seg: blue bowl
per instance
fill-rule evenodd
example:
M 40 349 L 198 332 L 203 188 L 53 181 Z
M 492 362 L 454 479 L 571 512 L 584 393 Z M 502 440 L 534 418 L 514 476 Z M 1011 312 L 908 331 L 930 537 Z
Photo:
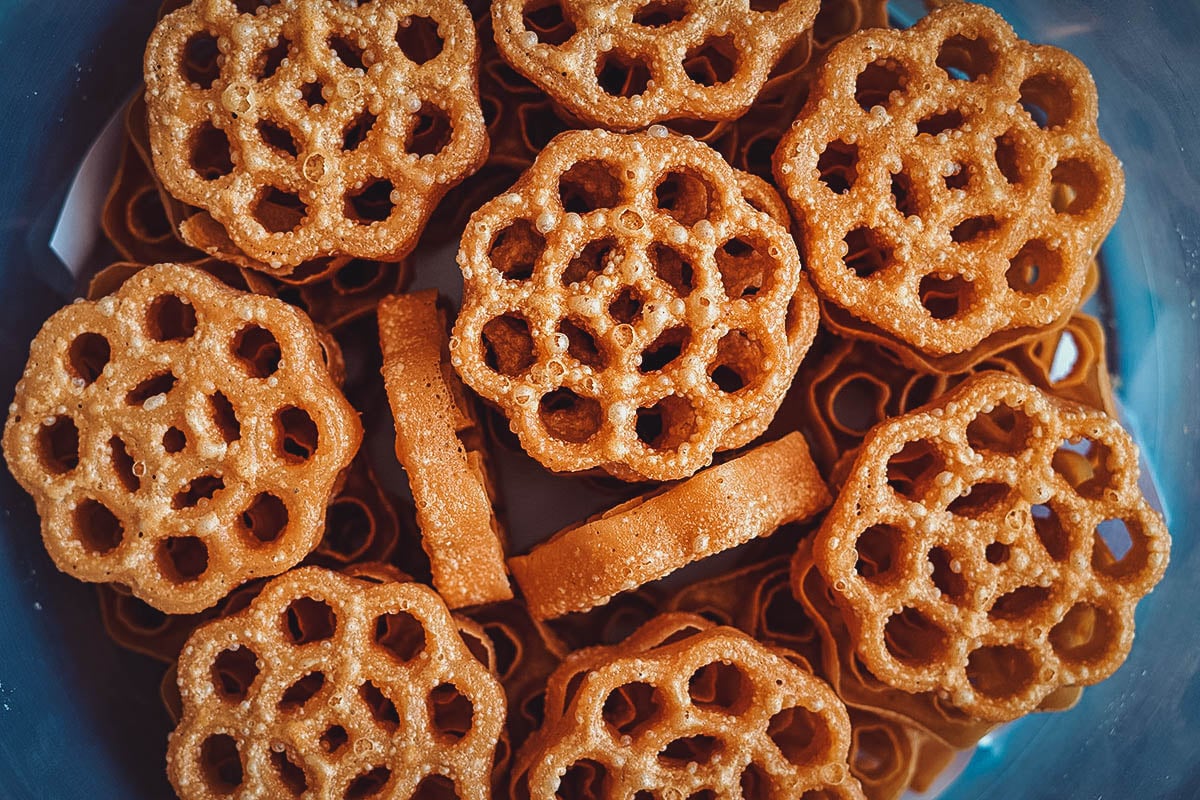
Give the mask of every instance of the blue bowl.
M 1162 585 L 1139 606 L 1134 653 L 1114 677 L 1084 693 L 1081 704 L 1067 713 L 1036 715 L 1004 728 L 983 744 L 942 798 L 1200 798 L 1200 556 L 1192 533 L 1200 519 L 1200 117 L 1200 9 L 1193 0 L 1126 3 L 1109 0 L 1015 0 L 993 3 L 1026 39 L 1059 45 L 1079 55 L 1093 71 L 1101 93 L 1101 130 L 1126 167 L 1127 197 L 1123 213 L 1104 248 L 1102 293 L 1119 400 L 1143 448 L 1175 538 L 1171 566 Z M 113 645 L 102 630 L 93 589 L 57 572 L 41 545 L 34 505 L 4 470 L 0 474 L 0 798 L 170 798 L 163 760 L 169 723 L 158 700 L 158 667 Z M 48 244 L 69 184 L 93 139 L 139 83 L 142 47 L 154 20 L 157 1 L 92 2 L 0 2 L 0 138 L 6 153 L 0 204 L 0 396 L 9 397 L 26 360 L 29 342 L 44 319 L 70 297 L 74 283 Z M 896 3 L 899 18 L 918 16 L 918 2 Z

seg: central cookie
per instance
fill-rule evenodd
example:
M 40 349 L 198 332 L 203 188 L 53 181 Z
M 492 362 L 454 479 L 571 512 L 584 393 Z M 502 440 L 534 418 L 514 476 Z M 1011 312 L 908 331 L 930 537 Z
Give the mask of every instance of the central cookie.
M 654 128 L 646 133 L 567 132 L 554 139 L 512 189 L 477 211 L 464 234 L 458 258 L 464 277 L 464 303 L 451 340 L 452 362 L 469 386 L 503 410 L 526 451 L 552 471 L 578 471 L 599 467 L 624 480 L 669 480 L 688 476 L 711 461 L 714 452 L 744 445 L 765 430 L 816 332 L 816 298 L 802 273 L 799 256 L 788 230 L 743 193 L 744 178 L 707 145 Z

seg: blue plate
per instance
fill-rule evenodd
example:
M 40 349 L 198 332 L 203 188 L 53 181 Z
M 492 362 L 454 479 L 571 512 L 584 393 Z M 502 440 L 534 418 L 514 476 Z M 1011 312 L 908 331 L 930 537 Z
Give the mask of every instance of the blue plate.
M 943 798 L 1200 798 L 1200 559 L 1193 532 L 1200 520 L 1200 153 L 1200 10 L 1192 0 L 1160 0 L 1150 3 L 1018 0 L 993 3 L 1025 38 L 1066 47 L 1088 63 L 1101 90 L 1101 130 L 1126 167 L 1127 197 L 1123 213 L 1103 252 L 1104 285 L 1117 392 L 1152 469 L 1175 538 L 1171 566 L 1163 583 L 1137 610 L 1137 640 L 1128 662 L 1113 678 L 1088 691 L 1072 712 L 1028 717 L 988 739 Z M 93 589 L 57 573 L 42 547 L 33 503 L 0 469 L 0 797 L 15 800 L 171 797 L 162 766 L 168 722 L 157 696 L 157 667 L 112 645 L 101 628 Z M 0 396 L 9 397 L 28 354 L 28 343 L 44 319 L 71 296 L 71 280 L 47 245 L 70 180 L 95 136 L 138 83 L 142 50 L 158 2 L 10 2 L 0 3 L 0 139 L 5 153 L 0 206 Z M 895 12 L 916 17 L 920 6 L 906 1 Z

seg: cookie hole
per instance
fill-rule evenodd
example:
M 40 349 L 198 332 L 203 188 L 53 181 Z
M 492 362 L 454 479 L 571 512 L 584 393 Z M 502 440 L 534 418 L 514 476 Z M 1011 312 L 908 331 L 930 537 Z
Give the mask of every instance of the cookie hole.
M 742 714 L 754 703 L 754 683 L 737 664 L 714 661 L 696 670 L 689 679 L 688 692 L 692 703 L 701 709 L 736 716 Z
M 678 251 L 672 247 L 655 241 L 649 248 L 648 256 L 656 275 L 671 287 L 678 297 L 685 298 L 690 294 L 694 287 L 694 272 L 691 263 Z
M 616 297 L 609 306 L 609 314 L 615 323 L 633 325 L 640 321 L 643 303 L 637 291 L 631 287 L 625 287 Z
M 689 226 L 709 217 L 716 204 L 716 190 L 707 179 L 697 172 L 687 169 L 677 169 L 669 172 L 656 183 L 654 190 L 657 209 L 669 215 L 682 225 Z
M 307 209 L 296 193 L 285 191 L 276 187 L 268 187 L 260 193 L 251 210 L 252 217 L 269 233 L 287 233 L 296 229 L 304 219 Z
M 967 165 L 955 162 L 953 165 L 954 170 L 951 174 L 943 176 L 944 184 L 948 190 L 966 190 L 970 184 L 972 172 L 971 168 Z
M 618 687 L 609 694 L 603 704 L 602 715 L 614 736 L 618 738 L 626 736 L 635 737 L 652 725 L 662 711 L 663 701 L 656 688 L 650 684 L 643 682 L 632 682 Z
M 913 502 L 921 502 L 934 477 L 943 470 L 945 462 L 941 454 L 929 440 L 915 440 L 905 444 L 903 448 L 889 459 L 886 472 L 888 484 L 898 496 Z
M 835 194 L 845 194 L 853 187 L 858 177 L 859 147 L 855 144 L 851 144 L 841 140 L 836 140 L 827 144 L 818 158 L 817 168 L 821 181 Z
M 1100 181 L 1093 167 L 1085 161 L 1077 159 L 1062 159 L 1051 172 L 1051 205 L 1056 212 L 1072 215 L 1080 215 L 1085 214 L 1094 208 L 1101 193 Z
M 494 239 L 488 256 L 493 267 L 509 280 L 526 280 L 532 276 L 536 261 L 546 247 L 545 237 L 527 220 L 519 218 L 502 230 Z
M 383 795 L 391 778 L 391 770 L 384 766 L 377 766 L 357 776 L 349 785 L 344 796 L 344 800 L 366 800 L 366 798 L 378 797 Z
M 182 510 L 204 505 L 215 496 L 216 492 L 223 490 L 225 486 L 223 481 L 220 477 L 213 475 L 205 475 L 193 479 L 186 487 L 175 494 L 172 500 L 171 506 L 173 510 Z
M 966 218 L 951 230 L 951 238 L 953 242 L 960 244 L 970 244 L 988 239 L 1000 230 L 1000 224 L 992 215 Z
M 990 563 L 994 565 L 1002 565 L 1008 562 L 1011 554 L 1011 547 L 1000 542 L 993 542 L 985 548 L 985 559 Z
M 601 90 L 614 97 L 630 98 L 640 96 L 647 90 L 650 77 L 649 66 L 641 56 L 632 55 L 618 49 L 614 49 L 602 54 L 597 62 L 596 77 Z
M 562 173 L 559 179 L 559 193 L 564 211 L 571 213 L 584 214 L 598 209 L 615 207 L 622 199 L 622 183 L 611 164 L 598 160 L 585 160 L 574 163 L 569 169 Z
M 1107 492 L 1116 489 L 1116 476 L 1111 470 L 1109 465 L 1113 459 L 1113 453 L 1110 447 L 1103 441 L 1082 437 L 1074 441 L 1064 441 L 1053 456 L 1052 463 L 1054 470 L 1065 479 L 1078 495 L 1090 500 L 1103 500 Z
M 1068 124 L 1074 112 L 1074 102 L 1070 88 L 1067 83 L 1057 76 L 1049 74 L 1039 74 L 1027 78 L 1020 86 L 1020 104 L 1038 128 L 1047 129 L 1057 128 Z
M 77 537 L 85 549 L 91 554 L 102 555 L 109 553 L 121 544 L 124 534 L 123 524 L 108 508 L 96 500 L 88 498 L 78 503 L 74 512 L 74 526 Z
M 113 436 L 109 442 L 113 469 L 118 479 L 127 492 L 136 492 L 140 487 L 140 479 L 134 469 L 135 463 L 124 442 L 117 436 Z
M 284 613 L 285 632 L 290 642 L 297 646 L 333 638 L 337 623 L 335 612 L 327 602 L 307 597 L 299 597 L 290 603 Z
M 880 384 L 876 378 L 860 375 L 835 386 L 830 389 L 831 397 L 826 407 L 833 428 L 842 433 L 857 437 L 864 435 L 871 427 L 886 416 L 884 408 L 890 394 L 890 387 Z
M 708 87 L 723 84 L 732 79 L 737 71 L 738 49 L 732 35 L 707 38 L 702 44 L 690 48 L 686 53 L 683 65 L 685 73 L 691 81 L 699 85 Z
M 557 798 L 579 798 L 579 800 L 605 798 L 609 796 L 609 780 L 606 767 L 599 762 L 587 758 L 573 763 L 562 776 L 557 794 Z
M 196 332 L 197 320 L 195 311 L 191 304 L 185 302 L 175 295 L 168 294 L 158 297 L 152 302 L 147 310 L 146 327 L 149 336 L 156 341 L 183 341 L 189 339 Z
M 572 258 L 564 269 L 561 280 L 564 286 L 589 282 L 619 260 L 616 238 L 612 237 L 605 237 L 587 243 L 579 253 Z
M 126 403 L 133 406 L 143 406 L 152 398 L 165 397 L 175 386 L 177 379 L 173 373 L 166 371 L 144 379 L 126 394 Z M 151 404 L 154 408 L 161 407 L 161 403 Z
M 323 107 L 326 102 L 323 85 L 319 82 L 307 82 L 299 87 L 299 91 L 300 99 L 308 108 L 313 109 Z
M 653 0 L 638 7 L 633 16 L 633 23 L 644 27 L 656 28 L 665 26 L 683 20 L 688 14 L 687 4 L 682 0 Z
M 439 23 L 427 16 L 415 15 L 399 20 L 395 40 L 401 51 L 408 60 L 419 66 L 425 64 L 438 56 L 444 48 L 444 41 L 439 32 Z
M 557 440 L 575 443 L 583 443 L 589 441 L 602 427 L 602 411 L 599 402 L 592 398 L 580 396 L 565 386 L 543 395 L 539 404 L 539 417 L 548 434 Z
M 367 681 L 359 688 L 359 695 L 367 707 L 373 719 L 390 733 L 398 729 L 399 723 L 399 716 L 397 708 L 393 701 L 386 697 L 378 687 L 372 681 Z
M 216 795 L 230 795 L 243 783 L 243 769 L 236 742 L 231 735 L 221 733 L 209 736 L 201 744 L 199 759 L 202 779 L 208 790 Z
M 217 37 L 205 30 L 192 35 L 184 45 L 182 65 L 183 78 L 203 90 L 211 89 L 214 80 L 220 76 L 219 60 L 220 54 Z
M 1035 533 L 1049 556 L 1055 561 L 1062 562 L 1066 560 L 1070 554 L 1071 545 L 1069 535 L 1059 519 L 1057 511 L 1049 506 L 1040 504 L 1032 506 L 1031 511 Z
M 793 765 L 807 766 L 815 761 L 829 747 L 831 736 L 826 723 L 819 715 L 803 707 L 796 707 L 782 709 L 769 720 L 767 733 L 785 759 Z
M 304 793 L 308 787 L 307 777 L 302 768 L 297 765 L 291 760 L 286 751 L 277 751 L 273 750 L 270 754 L 270 762 L 276 775 L 286 791 L 293 797 L 298 797 Z
M 436 734 L 450 742 L 457 742 L 464 738 L 471 729 L 473 722 L 473 704 L 454 684 L 446 683 L 438 686 L 431 691 L 428 699 L 431 719 Z
M 990 74 L 996 67 L 996 55 L 989 41 L 982 38 L 969 38 L 961 34 L 957 34 L 948 38 L 942 43 L 935 63 L 954 80 L 973 81 L 984 75 Z
M 440 774 L 434 774 L 426 777 L 421 781 L 409 800 L 460 800 L 460 796 L 454 782 L 449 778 Z M 498 745 L 498 751 L 504 744 L 503 738 Z M 496 763 L 503 763 L 498 754 Z
M 362 225 L 385 221 L 390 217 L 395 206 L 392 198 L 395 188 L 391 181 L 379 178 L 368 180 L 362 187 L 346 195 L 344 212 L 346 217 Z
M 892 657 L 903 664 L 917 667 L 930 665 L 941 659 L 946 649 L 947 639 L 946 633 L 921 612 L 914 608 L 906 607 L 901 612 L 891 616 L 885 626 L 884 635 L 886 648 Z
M 653 450 L 662 451 L 674 451 L 682 444 L 690 439 L 696 429 L 696 414 L 689 401 L 677 395 L 668 395 L 657 402 L 654 406 L 639 408 L 636 413 L 635 429 L 638 440 Z
M 1098 524 L 1093 536 L 1092 567 L 1096 573 L 1117 579 L 1124 579 L 1134 576 L 1143 570 L 1148 560 L 1148 538 L 1144 528 L 1140 522 L 1134 519 L 1107 519 Z
M 959 603 L 967 597 L 968 591 L 967 580 L 961 575 L 962 565 L 951 553 L 941 547 L 932 547 L 928 554 L 928 561 L 932 567 L 931 574 L 931 579 L 934 585 L 945 599 L 954 603 Z
M 863 110 L 869 112 L 876 106 L 888 108 L 892 93 L 902 91 L 907 81 L 907 71 L 899 64 L 889 60 L 882 59 L 869 63 L 858 77 L 856 83 L 855 98 Z
M 271 377 L 279 368 L 282 358 L 280 345 L 272 332 L 258 325 L 251 324 L 242 327 L 234 337 L 232 349 L 235 356 L 243 365 L 250 377 L 260 379 Z M 219 393 L 211 398 L 214 410 L 219 406 L 218 395 L 227 406 L 230 402 L 223 394 Z
M 742 771 L 739 781 L 742 800 L 775 800 L 776 796 L 774 792 L 773 786 L 769 773 L 757 763 L 752 762 Z
M 1006 276 L 1009 287 L 1015 291 L 1028 294 L 1040 294 L 1059 282 L 1064 269 L 1061 256 L 1041 240 L 1029 240 L 1011 260 Z
M 822 2 L 813 24 L 812 32 L 814 44 L 818 47 L 824 49 L 839 41 L 858 29 L 860 13 L 856 4 L 840 2 Z
M 895 208 L 903 217 L 920 216 L 920 210 L 910 177 L 904 171 L 891 175 L 890 188 Z
M 921 304 L 934 320 L 948 320 L 953 319 L 967 312 L 974 304 L 974 291 L 973 284 L 957 274 L 947 278 L 937 274 L 928 274 L 922 278 L 918 289 L 918 293 Z
M 258 122 L 257 130 L 265 145 L 280 154 L 296 158 L 298 151 L 294 137 L 287 129 L 268 120 Z
M 170 537 L 160 542 L 157 548 L 157 562 L 161 572 L 170 582 L 178 584 L 198 580 L 208 569 L 208 552 L 207 547 L 202 540 L 194 536 Z
M 419 111 L 414 115 L 410 134 L 406 146 L 406 151 L 421 157 L 434 157 L 441 153 L 452 140 L 453 128 L 450 118 L 445 110 L 431 102 L 423 102 Z M 389 195 L 393 189 L 388 188 Z
M 895 578 L 900 572 L 900 559 L 905 538 L 904 533 L 895 527 L 881 524 L 869 527 L 858 536 L 855 546 L 858 557 L 855 568 L 861 578 L 875 584 L 886 584 Z
M 377 120 L 376 115 L 364 110 L 358 114 L 352 122 L 344 129 L 342 145 L 344 150 L 348 152 L 355 150 L 366 140 Z
M 229 175 L 234 167 L 230 153 L 230 146 L 225 132 L 217 128 L 210 122 L 206 122 L 194 133 L 190 141 L 189 165 L 202 180 L 211 181 Z
M 315 423 L 307 411 L 293 406 L 287 406 L 277 411 L 274 417 L 275 428 L 276 454 L 288 464 L 300 464 L 309 460 L 317 451 L 319 444 L 319 432 Z
M 734 237 L 717 248 L 714 255 L 727 297 L 732 300 L 755 296 L 772 288 L 776 274 L 777 263 L 769 254 L 771 246 L 747 237 Z
M 327 44 L 341 63 L 351 69 L 359 69 L 366 73 L 367 67 L 363 60 L 363 49 L 344 37 L 334 36 L 328 39 Z
M 995 151 L 994 155 L 999 171 L 1008 183 L 1014 185 L 1020 184 L 1024 178 L 1024 161 L 1019 152 L 1015 137 L 1011 134 L 1006 134 L 995 139 Z
M 690 765 L 702 766 L 708 764 L 723 750 L 723 743 L 715 737 L 703 734 L 676 739 L 667 744 L 658 754 L 657 761 L 664 767 L 674 769 L 696 769 Z
M 576 32 L 576 27 L 560 0 L 534 0 L 534 2 L 527 3 L 524 10 L 523 19 L 526 30 L 534 32 L 540 42 L 554 46 L 560 46 L 568 41 Z
M 605 369 L 608 365 L 608 359 L 604 352 L 598 346 L 595 337 L 582 324 L 571 319 L 563 319 L 558 326 L 558 332 L 567 337 L 568 344 L 567 351 L 570 356 L 584 365 L 597 370 Z
M 982 454 L 1018 455 L 1028 449 L 1033 422 L 1025 412 L 1002 402 L 996 405 L 992 410 L 978 413 L 967 426 L 967 444 L 975 451 Z
M 67 352 L 67 362 L 69 371 L 74 378 L 83 381 L 84 385 L 90 385 L 96 381 L 111 358 L 111 350 L 108 340 L 101 334 L 86 332 L 81 334 L 72 341 Z
M 335 725 L 326 730 L 319 739 L 319 743 L 324 752 L 331 754 L 335 753 L 348 742 L 349 737 L 343 726 Z
M 278 710 L 285 713 L 298 711 L 322 689 L 325 683 L 325 675 L 320 672 L 311 672 L 306 675 L 287 688 L 283 694 L 278 704 Z
M 254 543 L 268 543 L 276 541 L 286 528 L 289 518 L 288 509 L 281 499 L 266 492 L 257 494 L 241 515 L 240 522 L 243 531 L 251 537 Z
M 37 437 L 39 461 L 43 469 L 53 475 L 62 475 L 76 468 L 79 462 L 79 433 L 76 424 L 72 418 L 67 416 L 56 416 L 51 425 L 43 425 L 39 428 Z
M 965 121 L 961 112 L 955 109 L 951 109 L 946 111 L 929 115 L 918 122 L 917 127 L 918 134 L 924 134 L 934 136 L 952 131 L 961 127 Z
M 374 631 L 374 641 L 380 647 L 388 651 L 401 663 L 409 663 L 426 649 L 426 633 L 424 627 L 416 617 L 405 611 L 399 610 L 378 617 L 375 622 Z
M 981 647 L 970 654 L 966 668 L 966 677 L 976 692 L 987 697 L 1002 699 L 1016 696 L 1032 684 L 1036 677 L 1036 667 L 1032 656 L 1027 650 L 1009 645 Z
M 222 440 L 227 444 L 237 441 L 240 437 L 241 427 L 232 404 L 223 392 L 218 392 L 208 397 L 213 424 Z
M 1106 661 L 1118 643 L 1118 625 L 1109 611 L 1086 602 L 1081 602 L 1074 605 L 1051 630 L 1048 639 L 1055 652 L 1064 660 L 1078 664 Z
M 757 383 L 761 374 L 764 357 L 760 345 L 744 331 L 735 330 L 728 333 L 718 342 L 716 356 L 709 366 L 709 377 L 719 390 L 727 394 L 735 393 L 750 385 Z
M 1015 622 L 1030 619 L 1039 615 L 1052 601 L 1052 591 L 1047 587 L 1029 585 L 1019 587 L 998 598 L 988 612 L 989 619 Z
M 1007 484 L 996 482 L 983 482 L 968 486 L 964 493 L 950 503 L 947 509 L 953 514 L 968 518 L 977 519 L 993 513 L 1007 506 L 1007 502 L 1012 494 L 1012 490 Z
M 850 231 L 844 238 L 847 251 L 843 259 L 845 266 L 861 279 L 866 279 L 887 267 L 892 259 L 892 249 L 885 245 L 879 235 L 872 228 L 860 227 Z
M 255 72 L 259 81 L 264 81 L 275 75 L 282 65 L 283 60 L 288 58 L 290 50 L 290 41 L 285 37 L 280 37 L 277 43 L 260 55 L 257 60 Z
M 514 377 L 524 374 L 535 361 L 533 342 L 528 321 L 524 318 L 513 313 L 508 313 L 491 319 L 483 327 L 481 333 L 485 362 L 490 369 L 501 375 Z
M 211 670 L 211 680 L 218 696 L 224 701 L 236 704 L 241 702 L 248 697 L 252 685 L 260 672 L 257 654 L 246 646 L 236 646 L 222 651 L 214 661 Z
M 686 349 L 690 341 L 690 329 L 684 326 L 678 326 L 664 331 L 649 345 L 643 350 L 639 367 L 640 372 L 645 373 L 660 371 L 680 358 Z

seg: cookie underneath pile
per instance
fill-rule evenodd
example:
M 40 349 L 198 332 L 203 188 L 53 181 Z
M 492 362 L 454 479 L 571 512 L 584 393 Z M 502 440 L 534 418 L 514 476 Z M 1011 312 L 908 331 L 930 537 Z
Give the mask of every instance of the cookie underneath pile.
M 1123 203 L 1123 172 L 1097 131 L 1098 95 L 1087 69 L 1065 51 L 1022 41 L 994 11 L 964 2 L 942 3 L 908 30 L 889 29 L 881 0 L 492 0 L 167 0 L 145 51 L 145 88 L 128 107 L 124 151 L 100 222 L 120 261 L 94 272 L 83 298 L 53 314 L 35 338 L 3 432 L 8 468 L 35 500 L 46 550 L 61 571 L 98 585 L 102 620 L 115 641 L 166 665 L 161 695 L 174 722 L 165 771 L 179 797 L 581 800 L 892 799 L 931 787 L 946 766 L 996 726 L 1034 712 L 1062 711 L 1121 666 L 1133 645 L 1135 606 L 1164 575 L 1171 538 L 1139 487 L 1138 449 L 1115 417 L 1101 324 L 1081 309 L 1098 283 L 1097 251 Z M 593 496 L 572 524 L 539 543 L 511 523 L 504 504 L 550 505 L 502 468 L 516 456 Z M 408 286 L 436 284 L 436 245 L 457 239 L 462 301 Z M 405 479 L 367 442 L 392 440 Z

